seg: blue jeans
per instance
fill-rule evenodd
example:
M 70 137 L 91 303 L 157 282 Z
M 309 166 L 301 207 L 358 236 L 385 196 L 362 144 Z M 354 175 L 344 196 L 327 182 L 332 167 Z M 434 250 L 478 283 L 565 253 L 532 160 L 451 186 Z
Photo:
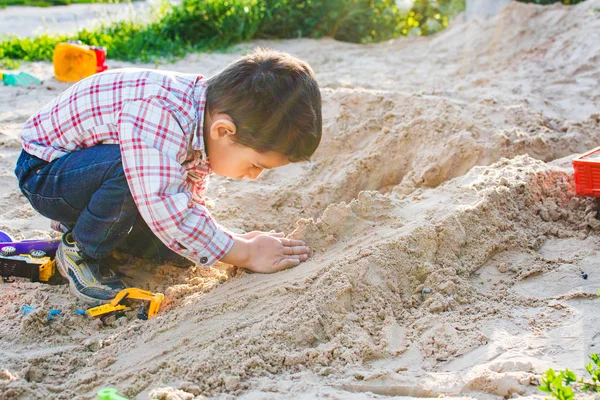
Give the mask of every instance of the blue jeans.
M 82 252 L 89 257 L 96 259 L 102 259 L 118 248 L 143 258 L 159 261 L 178 260 L 183 258 L 170 250 L 155 236 L 141 217 L 134 202 L 123 170 L 119 145 L 97 145 L 89 148 L 72 152 L 49 163 L 23 151 L 18 159 L 15 171 L 21 191 L 37 212 L 50 219 L 60 221 L 72 230 L 72 234 Z

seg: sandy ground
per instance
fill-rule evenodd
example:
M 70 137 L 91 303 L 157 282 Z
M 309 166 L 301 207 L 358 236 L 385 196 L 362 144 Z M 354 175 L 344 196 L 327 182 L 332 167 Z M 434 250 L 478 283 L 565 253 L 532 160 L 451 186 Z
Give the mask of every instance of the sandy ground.
M 81 305 L 68 295 L 67 287 L 19 282 L 0 285 L 0 398 L 91 399 L 100 387 L 115 386 L 127 397 L 173 399 L 214 398 L 268 399 L 301 398 L 367 399 L 392 396 L 491 399 L 518 397 L 543 399 L 536 388 L 540 374 L 548 368 L 570 368 L 583 376 L 587 355 L 597 350 L 600 333 L 597 292 L 600 282 L 600 205 L 594 199 L 575 197 L 570 159 L 600 144 L 600 12 L 600 0 L 590 0 L 573 7 L 513 4 L 490 20 L 457 21 L 440 35 L 362 46 L 325 39 L 246 43 L 228 54 L 196 54 L 162 68 L 212 75 L 251 46 L 266 45 L 291 52 L 309 61 L 319 76 L 324 102 L 324 139 L 312 162 L 269 171 L 255 182 L 213 178 L 209 195 L 214 214 L 223 225 L 240 230 L 279 228 L 307 241 L 315 251 L 312 259 L 296 268 L 272 275 L 251 274 L 221 265 L 210 270 L 128 264 L 132 284 L 166 294 L 165 304 L 157 318 L 143 322 L 130 315 L 102 325 L 74 313 Z M 12 171 L 19 149 L 19 128 L 32 113 L 68 86 L 52 79 L 51 65 L 37 62 L 24 68 L 46 79 L 42 87 L 31 89 L 0 87 L 0 173 L 6 182 L 0 189 L 0 228 L 20 238 L 50 237 L 49 223 L 35 213 L 19 192 Z M 45 321 L 48 308 L 61 308 L 64 315 Z M 37 306 L 38 311 L 27 316 L 20 315 L 21 305 Z M 112 69 L 127 64 L 110 62 Z

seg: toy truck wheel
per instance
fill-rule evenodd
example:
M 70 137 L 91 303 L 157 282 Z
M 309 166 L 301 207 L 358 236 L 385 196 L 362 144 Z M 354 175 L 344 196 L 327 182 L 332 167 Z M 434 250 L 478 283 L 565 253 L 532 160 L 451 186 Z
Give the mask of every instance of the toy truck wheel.
M 45 256 L 46 256 L 46 252 L 42 250 L 32 250 L 30 253 L 30 255 L 34 258 L 41 258 Z
M 4 256 L 12 256 L 16 254 L 16 248 L 13 246 L 5 246 L 0 249 L 0 253 Z

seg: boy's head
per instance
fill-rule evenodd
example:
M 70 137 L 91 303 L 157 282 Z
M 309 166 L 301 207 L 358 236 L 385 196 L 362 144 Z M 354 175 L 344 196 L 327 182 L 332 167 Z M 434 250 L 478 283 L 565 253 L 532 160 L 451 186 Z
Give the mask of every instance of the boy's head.
M 293 162 L 308 160 L 318 147 L 322 131 L 321 100 L 319 88 L 312 70 L 308 64 L 288 54 L 267 49 L 260 48 L 228 66 L 225 70 L 209 79 L 207 89 L 207 111 L 205 115 L 205 141 L 213 170 L 219 175 L 241 178 L 246 177 L 253 179 L 259 175 L 263 168 L 273 168 Z

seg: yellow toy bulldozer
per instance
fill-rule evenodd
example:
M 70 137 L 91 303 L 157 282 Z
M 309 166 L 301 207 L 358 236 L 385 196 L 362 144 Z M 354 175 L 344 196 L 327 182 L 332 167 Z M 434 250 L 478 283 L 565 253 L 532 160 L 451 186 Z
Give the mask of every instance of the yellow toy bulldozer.
M 142 304 L 138 311 L 138 318 L 144 320 L 154 317 L 158 312 L 164 297 L 163 293 L 154 293 L 136 288 L 126 288 L 118 293 L 116 297 L 111 302 L 107 304 L 91 308 L 87 310 L 87 314 L 92 317 L 102 317 L 114 313 L 131 309 L 123 303 L 128 300 L 141 300 L 147 302 L 146 304 Z

